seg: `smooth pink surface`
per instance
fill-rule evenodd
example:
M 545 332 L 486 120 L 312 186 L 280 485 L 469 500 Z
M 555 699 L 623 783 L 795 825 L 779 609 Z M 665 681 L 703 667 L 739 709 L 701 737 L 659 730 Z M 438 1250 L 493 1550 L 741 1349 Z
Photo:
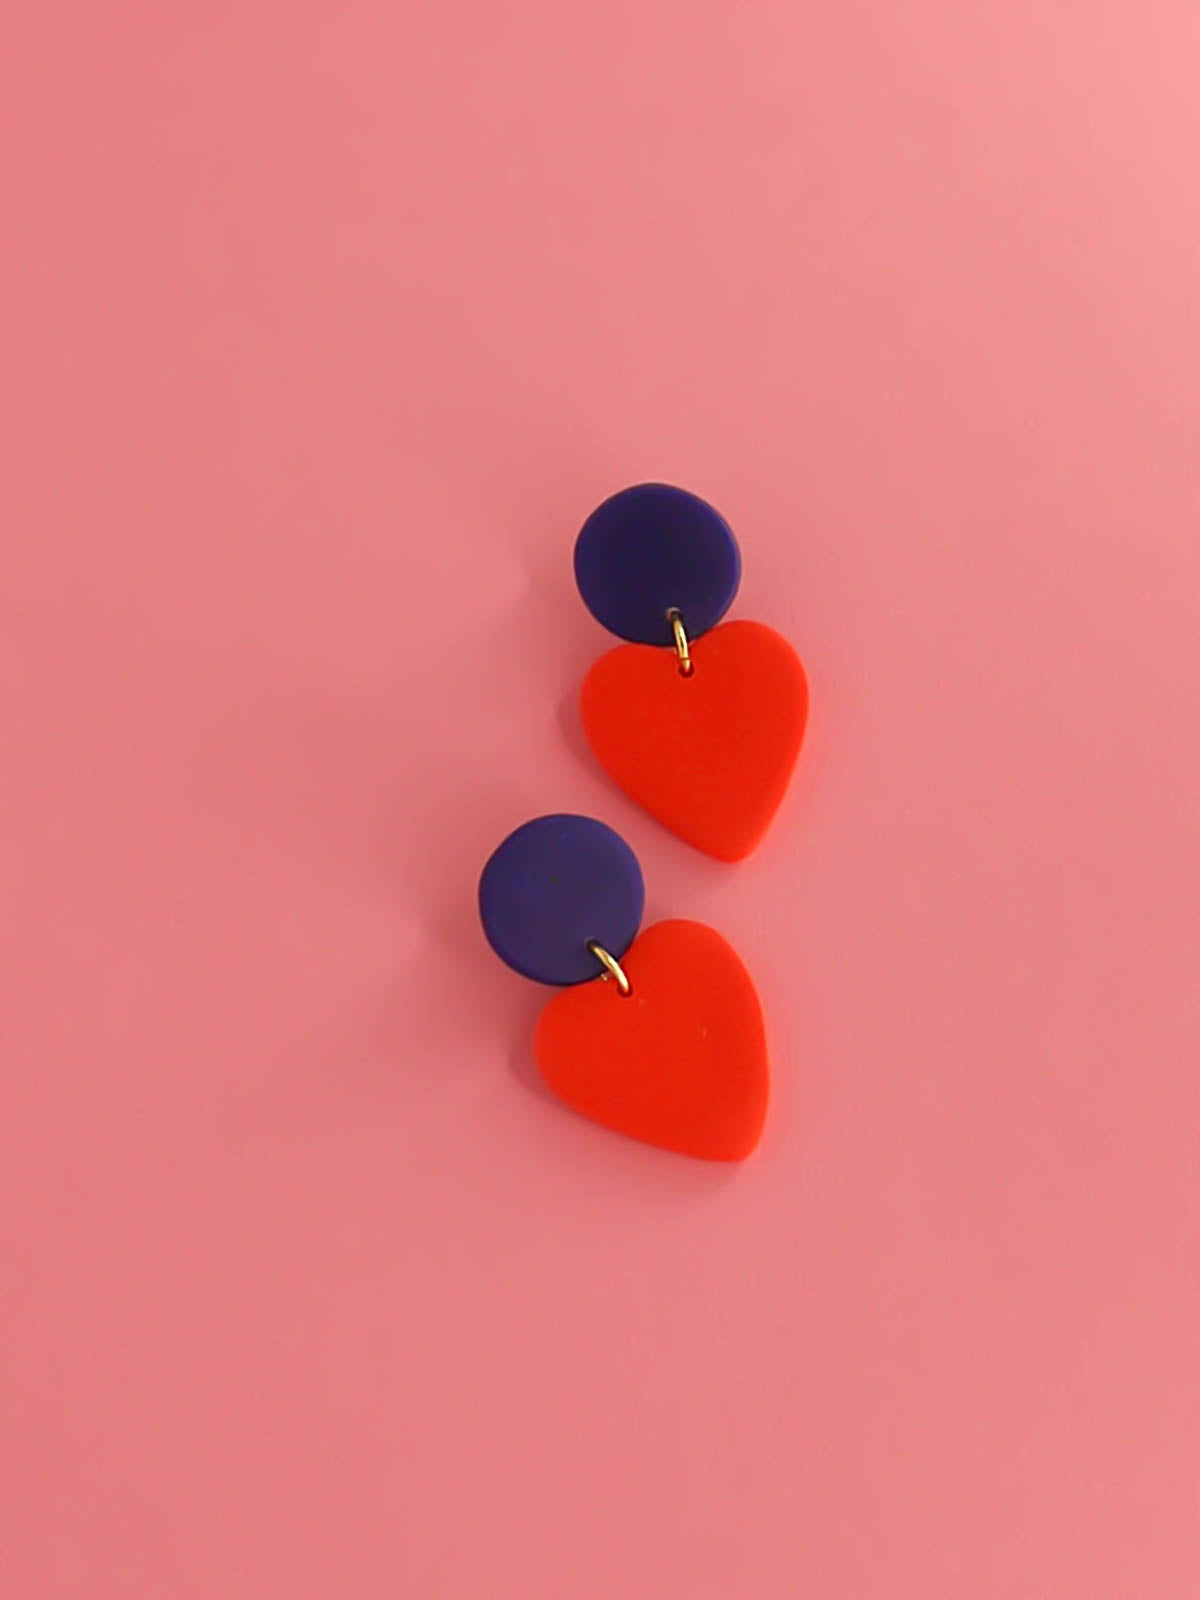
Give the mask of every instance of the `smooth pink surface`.
M 0 1569 L 5 1600 L 380 1596 L 656 1600 L 1192 1600 L 1200 1587 L 1197 1126 L 1200 719 L 1200 12 L 1192 0 L 860 3 L 430 5 L 42 1 L 9 15 L 0 69 L 5 169 L 0 537 L 2 603 Z M 773 1035 L 777 1094 L 763 1150 L 732 1174 L 633 1145 L 576 1120 L 534 1089 L 528 1050 L 541 995 L 492 959 L 474 921 L 477 867 L 512 824 L 551 807 L 599 813 L 627 834 L 646 866 L 649 915 L 705 918 L 732 938 L 760 982 Z M 733 870 L 694 855 L 627 806 L 587 760 L 571 706 L 604 637 L 573 595 L 569 541 L 602 495 L 654 475 L 709 496 L 742 534 L 747 576 L 735 611 L 787 631 L 811 670 L 815 713 L 797 784 L 762 852 Z

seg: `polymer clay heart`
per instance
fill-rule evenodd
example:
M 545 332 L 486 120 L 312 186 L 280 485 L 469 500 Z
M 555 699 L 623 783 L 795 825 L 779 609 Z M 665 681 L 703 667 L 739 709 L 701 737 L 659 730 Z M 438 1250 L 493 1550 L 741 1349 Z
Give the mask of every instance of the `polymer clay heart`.
M 768 1066 L 762 1010 L 752 980 L 734 949 L 711 927 L 690 921 L 671 920 L 652 925 L 635 940 L 621 961 L 633 991 L 624 997 L 612 981 L 595 980 L 560 990 L 547 1004 L 537 1024 L 534 1047 L 539 1069 L 554 1092 L 583 1115 L 637 1139 L 681 1153 L 714 1160 L 741 1161 L 753 1151 L 761 1136 L 768 1100 Z
M 808 688 L 803 666 L 786 638 L 761 623 L 745 620 L 718 625 L 691 643 L 692 674 L 683 677 L 674 651 L 643 644 L 623 644 L 599 658 L 588 673 L 581 692 L 581 718 L 587 738 L 600 763 L 629 796 L 685 841 L 721 860 L 738 861 L 750 853 L 761 839 L 783 798 L 802 744 L 808 714 Z

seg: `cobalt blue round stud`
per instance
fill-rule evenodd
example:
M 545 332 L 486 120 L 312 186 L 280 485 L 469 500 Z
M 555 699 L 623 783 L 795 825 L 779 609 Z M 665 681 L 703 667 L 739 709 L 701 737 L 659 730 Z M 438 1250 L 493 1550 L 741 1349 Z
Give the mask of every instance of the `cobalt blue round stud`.
M 734 535 L 723 517 L 707 502 L 680 488 L 654 483 L 630 487 L 605 500 L 587 519 L 576 540 L 574 562 L 578 588 L 590 612 L 607 629 L 628 641 L 667 646 L 675 642 L 668 612 L 677 609 L 689 638 L 695 639 L 718 623 L 733 601 L 741 579 L 741 558 Z
M 635 938 L 644 908 L 644 883 L 636 856 L 616 832 L 597 820 L 570 814 L 553 814 L 530 820 L 510 834 L 487 861 L 479 882 L 479 910 L 486 938 L 502 960 L 526 977 L 551 985 L 572 985 L 601 976 L 602 967 L 587 945 L 594 940 L 619 961 Z

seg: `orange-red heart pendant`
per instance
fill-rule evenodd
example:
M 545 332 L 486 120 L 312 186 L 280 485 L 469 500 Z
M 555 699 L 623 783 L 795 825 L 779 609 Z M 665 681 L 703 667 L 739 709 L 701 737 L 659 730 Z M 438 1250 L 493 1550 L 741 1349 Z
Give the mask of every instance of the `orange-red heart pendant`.
M 803 666 L 786 638 L 761 623 L 745 620 L 721 624 L 691 643 L 692 673 L 682 676 L 675 651 L 644 644 L 621 645 L 600 658 L 589 671 L 581 692 L 581 719 L 591 747 L 608 773 L 630 797 L 688 843 L 723 861 L 741 860 L 756 847 L 782 801 L 802 744 L 808 714 L 808 688 Z
M 621 961 L 632 991 L 624 997 L 614 982 L 599 979 L 560 990 L 545 1006 L 535 1032 L 535 1056 L 546 1082 L 565 1101 L 587 1117 L 637 1139 L 695 1157 L 739 1161 L 751 1154 L 761 1135 L 768 1102 L 768 1064 L 761 1005 L 750 976 L 735 951 L 714 929 L 691 921 L 671 920 L 652 925 L 635 940 Z

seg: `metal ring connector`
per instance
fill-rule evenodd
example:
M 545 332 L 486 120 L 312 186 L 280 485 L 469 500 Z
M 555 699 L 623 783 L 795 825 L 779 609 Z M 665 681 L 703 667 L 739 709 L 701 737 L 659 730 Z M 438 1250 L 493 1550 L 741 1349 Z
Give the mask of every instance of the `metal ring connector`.
M 677 608 L 671 608 L 665 613 L 673 631 L 675 648 L 678 658 L 680 674 L 685 677 L 691 676 L 695 668 L 691 659 L 689 643 L 680 612 Z
M 604 967 L 606 976 L 612 976 L 615 980 L 622 998 L 632 994 L 632 986 L 620 963 L 605 948 L 592 939 L 587 944 L 588 949 Z

